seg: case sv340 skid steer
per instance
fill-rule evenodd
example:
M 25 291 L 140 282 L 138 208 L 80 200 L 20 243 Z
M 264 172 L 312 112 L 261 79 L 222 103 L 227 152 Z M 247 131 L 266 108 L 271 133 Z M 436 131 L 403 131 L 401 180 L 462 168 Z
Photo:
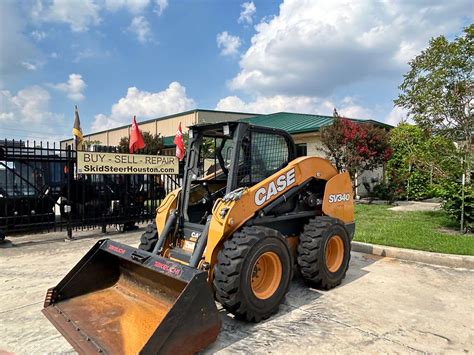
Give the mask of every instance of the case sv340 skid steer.
M 100 352 L 114 354 L 160 353 L 177 354 L 197 352 L 212 343 L 219 333 L 221 322 L 215 299 L 238 319 L 258 322 L 276 312 L 286 293 L 296 267 L 305 280 L 314 287 L 330 289 L 340 284 L 348 269 L 352 237 L 355 229 L 351 180 L 347 172 L 339 173 L 327 160 L 309 156 L 297 157 L 295 144 L 290 135 L 283 131 L 236 122 L 190 126 L 187 157 L 182 187 L 168 194 L 158 208 L 155 222 L 147 227 L 138 249 L 107 239 L 99 241 L 64 278 L 58 285 L 47 292 L 43 313 L 74 347 L 80 353 Z M 209 142 L 214 142 L 214 149 L 209 149 Z

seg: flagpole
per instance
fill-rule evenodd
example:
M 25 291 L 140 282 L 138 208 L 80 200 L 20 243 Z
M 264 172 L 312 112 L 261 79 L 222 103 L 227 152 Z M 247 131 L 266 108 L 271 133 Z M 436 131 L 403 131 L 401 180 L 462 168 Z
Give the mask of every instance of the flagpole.
M 78 153 L 77 155 L 78 147 L 78 138 L 75 134 L 74 137 L 74 148 L 76 153 L 76 157 L 75 162 L 73 162 L 74 169 L 73 170 L 73 175 L 74 179 L 77 179 L 77 165 Z M 77 105 L 75 105 L 75 117 L 79 115 Z

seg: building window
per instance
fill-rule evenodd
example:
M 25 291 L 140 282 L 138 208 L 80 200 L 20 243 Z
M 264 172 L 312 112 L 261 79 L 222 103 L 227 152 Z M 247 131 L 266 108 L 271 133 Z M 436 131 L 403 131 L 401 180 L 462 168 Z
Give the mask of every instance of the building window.
M 306 156 L 307 154 L 307 143 L 299 143 L 301 144 L 296 144 L 297 154 L 298 157 L 302 156 Z

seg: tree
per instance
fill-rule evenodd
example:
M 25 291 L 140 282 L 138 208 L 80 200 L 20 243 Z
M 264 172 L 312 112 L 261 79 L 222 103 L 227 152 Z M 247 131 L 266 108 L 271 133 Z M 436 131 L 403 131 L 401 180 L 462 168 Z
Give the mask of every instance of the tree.
M 469 192 L 472 187 L 470 183 L 471 179 L 472 151 L 472 137 L 474 122 L 474 24 L 470 24 L 464 31 L 462 35 L 449 42 L 443 35 L 431 40 L 428 48 L 423 51 L 410 62 L 410 71 L 404 76 L 404 80 L 400 87 L 401 93 L 395 101 L 396 105 L 406 108 L 415 121 L 424 129 L 441 136 L 447 137 L 458 142 L 461 156 L 460 160 L 464 174 L 462 180 L 460 197 L 461 205 L 460 212 L 461 230 L 464 230 L 464 213 L 465 191 L 464 180 L 468 183 L 466 187 Z M 448 196 L 447 203 L 453 198 Z
M 402 123 L 390 131 L 390 143 L 393 153 L 387 164 L 387 179 L 399 199 L 405 197 L 413 199 L 420 199 L 432 197 L 440 197 L 447 188 L 447 183 L 460 177 L 461 173 L 456 148 L 452 141 L 440 136 L 433 136 L 418 126 Z
M 83 150 L 88 150 L 89 148 L 90 147 L 94 145 L 100 145 L 102 144 L 101 141 L 97 140 L 84 140 L 82 144 L 83 144 Z
M 148 132 L 142 132 L 142 136 L 145 144 L 144 148 L 138 151 L 138 154 L 146 154 L 155 155 L 159 154 L 164 147 L 162 138 L 158 135 L 153 135 Z M 129 153 L 129 137 L 122 137 L 119 143 L 118 148 L 118 152 L 123 153 Z
M 329 158 L 333 160 L 338 171 L 347 170 L 354 182 L 356 173 L 359 174 L 366 170 L 372 170 L 383 165 L 391 157 L 391 150 L 388 140 L 388 135 L 386 131 L 371 124 L 360 123 L 335 115 L 333 124 L 322 129 L 322 141 L 326 148 Z
M 449 138 L 454 141 L 462 141 L 461 150 L 467 163 L 466 169 L 469 175 L 472 149 L 472 136 L 474 124 L 474 81 L 473 77 L 474 61 L 474 23 L 464 29 L 464 34 L 449 42 L 443 35 L 431 40 L 428 48 L 409 62 L 410 68 L 409 72 L 404 75 L 404 80 L 400 87 L 401 92 L 396 100 L 395 104 L 408 110 L 409 114 L 420 127 L 435 134 Z

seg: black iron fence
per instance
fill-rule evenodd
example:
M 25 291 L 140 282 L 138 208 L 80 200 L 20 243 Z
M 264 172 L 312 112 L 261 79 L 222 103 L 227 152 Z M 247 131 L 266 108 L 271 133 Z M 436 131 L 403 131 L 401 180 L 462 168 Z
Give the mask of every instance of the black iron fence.
M 69 147 L 63 148 L 48 143 L 10 140 L 2 140 L 0 144 L 0 230 L 8 234 L 29 231 L 45 231 L 68 230 L 69 236 L 72 229 L 98 227 L 104 228 L 108 225 L 115 225 L 126 229 L 138 222 L 147 222 L 154 218 L 156 208 L 167 193 L 180 186 L 181 178 L 177 175 L 84 175 L 76 173 L 76 152 Z

